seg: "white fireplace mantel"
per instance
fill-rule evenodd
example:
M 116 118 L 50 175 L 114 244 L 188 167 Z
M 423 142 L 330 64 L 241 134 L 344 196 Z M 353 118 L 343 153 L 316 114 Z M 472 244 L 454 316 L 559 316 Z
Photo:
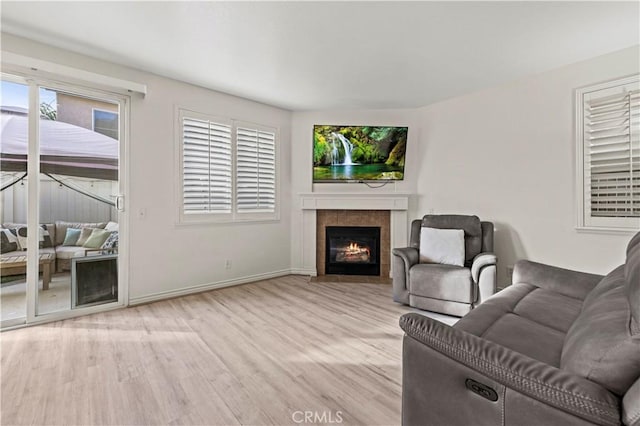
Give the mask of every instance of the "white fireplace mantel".
M 397 193 L 379 194 L 374 195 L 370 194 L 346 193 L 306 193 L 299 194 L 301 202 L 301 208 L 304 210 L 324 210 L 328 209 L 347 210 L 378 210 L 407 211 L 410 194 Z
M 407 247 L 409 227 L 408 220 L 408 207 L 411 194 L 407 193 L 385 193 L 373 194 L 351 193 L 315 193 L 300 193 L 299 196 L 302 213 L 302 232 L 300 236 L 302 241 L 302 259 L 303 267 L 300 273 L 308 274 L 313 276 L 317 276 L 316 261 L 316 230 L 317 210 L 390 210 L 390 238 L 391 248 L 398 247 Z

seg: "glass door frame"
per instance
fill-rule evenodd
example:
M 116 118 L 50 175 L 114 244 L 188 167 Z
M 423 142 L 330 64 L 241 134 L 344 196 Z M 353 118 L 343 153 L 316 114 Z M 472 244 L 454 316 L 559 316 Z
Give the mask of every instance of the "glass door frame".
M 6 330 L 32 324 L 55 321 L 128 306 L 129 246 L 129 201 L 127 195 L 129 191 L 129 169 L 128 165 L 129 149 L 129 123 L 131 99 L 129 95 L 87 87 L 73 82 L 66 82 L 62 79 L 44 78 L 33 76 L 23 72 L 2 69 L 1 79 L 29 85 L 28 146 L 27 178 L 38 175 L 38 179 L 29 179 L 27 202 L 27 228 L 36 229 L 40 224 L 40 161 L 39 138 L 40 116 L 39 96 L 41 88 L 50 89 L 79 96 L 111 102 L 119 105 L 119 132 L 118 195 L 115 201 L 119 228 L 118 255 L 118 300 L 100 305 L 72 308 L 65 310 L 42 314 L 37 313 L 39 280 L 39 243 L 38 238 L 27 237 L 26 318 L 2 321 L 2 330 Z M 31 232 L 28 236 L 37 235 Z

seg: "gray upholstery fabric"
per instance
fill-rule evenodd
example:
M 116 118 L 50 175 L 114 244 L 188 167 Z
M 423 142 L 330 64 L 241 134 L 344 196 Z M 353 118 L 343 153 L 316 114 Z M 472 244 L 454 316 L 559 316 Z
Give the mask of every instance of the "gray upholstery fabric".
M 434 264 L 417 264 L 412 267 L 409 274 L 409 293 L 421 296 L 444 300 L 471 304 L 475 300 L 474 287 L 471 280 L 471 272 L 469 268 L 450 265 Z
M 545 288 L 567 296 L 583 300 L 588 294 L 600 281 L 603 277 L 599 275 L 585 273 L 556 267 L 525 260 L 520 260 L 514 265 L 513 280 L 514 283 L 530 283 L 542 288 Z
M 419 295 L 409 294 L 409 305 L 416 308 L 423 310 L 441 313 L 453 316 L 462 317 L 469 313 L 472 309 L 473 305 L 466 303 L 457 302 L 420 296 Z
M 562 332 L 522 317 L 513 313 L 508 313 L 496 320 L 492 325 L 481 337 L 528 356 L 544 363 L 555 367 L 559 367 L 565 334 Z
M 406 334 L 403 358 L 403 411 L 403 423 L 408 424 L 530 424 L 603 424 L 640 426 L 640 332 L 636 318 L 639 307 L 640 232 L 629 245 L 626 262 L 598 282 L 598 276 L 525 261 L 516 263 L 514 278 L 521 280 L 487 300 L 451 327 L 415 313 L 402 316 L 400 323 Z M 462 388 L 466 376 L 488 386 L 497 391 L 498 401 L 490 401 Z M 502 417 L 496 421 L 495 407 L 500 407 Z M 442 395 L 456 395 L 448 401 Z M 473 406 L 471 411 L 460 408 Z
M 631 316 L 628 300 L 624 290 L 625 280 L 623 267 L 618 267 L 599 284 L 609 289 L 598 297 L 589 297 L 585 302 L 581 313 L 567 333 L 562 354 L 562 368 L 600 384 L 618 395 L 623 395 L 640 375 L 640 334 L 629 325 Z M 639 261 L 636 266 L 640 268 L 640 251 L 637 251 Z
M 496 292 L 496 258 L 493 252 L 493 223 L 480 221 L 477 216 L 445 215 L 426 215 L 420 220 L 412 220 L 409 248 L 393 249 L 393 301 L 404 303 L 422 309 L 460 316 L 467 314 L 476 304 L 483 302 Z M 418 264 L 421 230 L 423 226 L 444 229 L 463 229 L 465 233 L 465 268 L 434 264 Z
M 625 395 L 623 399 L 623 410 L 622 417 L 624 424 L 632 426 L 640 426 L 640 378 L 638 378 Z
M 403 352 L 403 379 L 411 377 L 407 382 L 403 382 L 403 423 L 428 425 L 483 424 L 506 424 L 499 420 L 496 422 L 491 408 L 506 412 L 512 410 L 505 395 L 513 392 L 529 397 L 526 401 L 520 400 L 517 412 L 509 413 L 520 420 L 514 424 L 528 424 L 540 410 L 544 410 L 548 424 L 565 424 L 563 420 L 570 418 L 579 425 L 579 420 L 606 425 L 619 425 L 620 414 L 619 399 L 599 385 L 588 380 L 549 365 L 490 341 L 451 327 L 417 313 L 411 313 L 401 316 L 400 325 L 406 334 Z M 460 391 L 467 377 L 494 388 L 500 398 L 495 402 L 485 399 L 470 391 Z M 437 376 L 439 381 L 430 380 Z M 419 347 L 419 353 L 413 353 Z
M 640 301 L 640 232 L 634 236 L 628 245 L 626 253 L 627 253 L 627 261 L 625 265 L 625 273 L 626 285 L 625 292 L 629 301 Z M 635 333 L 638 333 L 638 329 L 640 329 L 640 303 L 630 303 L 631 315 L 632 313 L 633 326 L 636 330 Z
M 465 260 L 469 267 L 471 261 L 482 251 L 482 228 L 480 223 L 480 219 L 476 216 L 450 215 L 424 215 L 422 222 L 422 227 L 426 227 L 442 229 L 460 229 L 464 230 L 465 242 Z
M 393 300 L 400 303 L 409 304 L 409 292 L 408 288 L 409 278 L 409 272 L 412 266 L 417 264 L 419 260 L 419 255 L 417 249 L 407 247 L 407 248 L 392 249 L 393 259 L 393 279 L 392 283 L 393 291 Z

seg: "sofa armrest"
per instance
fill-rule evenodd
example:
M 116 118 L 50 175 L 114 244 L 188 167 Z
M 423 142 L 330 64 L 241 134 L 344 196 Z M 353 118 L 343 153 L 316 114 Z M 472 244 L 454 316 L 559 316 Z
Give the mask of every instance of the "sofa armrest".
M 559 410 L 598 424 L 617 425 L 620 421 L 619 402 L 617 398 L 602 386 L 583 378 L 538 361 L 490 341 L 451 327 L 437 321 L 416 313 L 404 314 L 400 319 L 400 325 L 407 335 L 429 348 L 465 367 L 471 369 L 511 390 Z M 430 365 L 431 360 L 425 358 L 424 365 Z M 435 364 L 432 368 L 438 368 Z
M 409 283 L 409 271 L 412 266 L 418 263 L 419 259 L 419 251 L 415 248 L 408 247 L 404 248 L 396 248 L 392 250 L 393 258 L 393 300 L 400 303 L 409 304 L 409 295 L 408 291 Z
M 580 299 L 584 299 L 593 288 L 599 283 L 603 276 L 599 275 L 570 270 L 526 260 L 520 260 L 515 264 L 513 274 L 513 283 L 527 283 L 542 288 L 548 289 L 567 296 Z

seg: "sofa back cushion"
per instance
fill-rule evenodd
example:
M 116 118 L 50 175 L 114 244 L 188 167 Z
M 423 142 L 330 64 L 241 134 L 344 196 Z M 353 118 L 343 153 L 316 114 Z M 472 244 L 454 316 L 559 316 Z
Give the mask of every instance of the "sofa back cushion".
M 66 230 L 69 228 L 81 229 L 84 228 L 97 228 L 104 229 L 107 223 L 106 222 L 96 223 L 85 223 L 73 222 L 55 221 L 55 240 L 54 245 L 57 246 L 62 245 L 65 239 L 66 235 Z
M 482 229 L 480 219 L 476 216 L 454 215 L 424 215 L 422 222 L 422 227 L 442 229 L 461 229 L 464 231 L 465 247 L 465 262 L 468 266 L 476 256 L 482 252 Z
M 621 397 L 640 376 L 640 328 L 633 316 L 637 315 L 640 299 L 632 295 L 638 295 L 640 260 L 640 245 L 628 252 L 627 263 L 615 269 L 602 280 L 586 298 L 580 314 L 569 330 L 565 338 L 561 359 L 561 368 L 598 383 Z
M 627 253 L 627 261 L 625 265 L 626 293 L 630 306 L 633 321 L 633 325 L 636 329 L 640 329 L 640 232 L 638 232 L 632 239 L 628 245 L 626 253 Z

